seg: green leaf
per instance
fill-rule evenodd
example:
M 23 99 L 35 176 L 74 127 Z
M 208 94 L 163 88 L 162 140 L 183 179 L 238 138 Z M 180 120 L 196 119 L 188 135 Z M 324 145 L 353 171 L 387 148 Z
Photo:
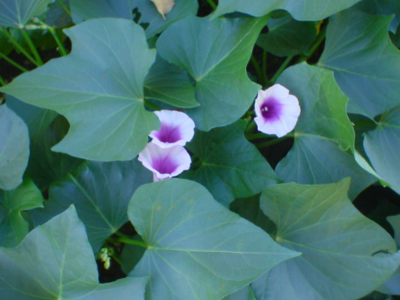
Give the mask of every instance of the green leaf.
M 348 10 L 331 17 L 328 27 L 325 48 L 319 63 L 320 66 L 334 71 L 336 80 L 341 89 L 350 98 L 348 112 L 365 115 L 372 119 L 376 116 L 398 105 L 398 96 L 400 92 L 400 52 L 392 43 L 388 36 L 387 30 L 392 17 L 378 17 L 365 14 L 356 10 Z
M 127 212 L 128 203 L 134 191 L 142 184 L 152 182 L 152 174 L 149 172 L 145 172 L 145 169 L 136 159 L 128 162 L 112 162 L 108 163 L 94 162 L 88 162 L 79 167 L 74 173 L 51 187 L 49 193 L 49 200 L 46 202 L 44 210 L 35 210 L 33 217 L 36 224 L 42 224 L 54 216 L 63 211 L 72 204 L 74 204 L 81 220 L 85 224 L 89 241 L 96 253 L 99 250 L 104 241 L 128 221 Z
M 364 140 L 364 148 L 374 168 L 383 180 L 388 183 L 393 190 L 400 194 L 400 159 L 398 155 L 398 150 L 400 146 L 400 106 L 395 108 L 384 113 L 381 117 L 379 123 L 377 123 L 377 127 L 372 131 L 366 132 Z
M 213 16 L 214 17 L 233 12 L 240 12 L 258 17 L 263 16 L 275 10 L 282 9 L 287 11 L 292 15 L 294 19 L 301 21 L 318 21 L 345 9 L 360 1 L 361 0 L 345 0 L 341 1 L 333 0 L 327 0 L 323 1 L 317 0 L 266 0 L 262 1 L 244 0 L 219 0 L 217 9 Z
M 244 287 L 277 264 L 299 254 L 277 246 L 267 234 L 259 228 L 228 210 L 215 201 L 207 190 L 197 183 L 191 181 L 179 179 L 172 179 L 145 185 L 139 187 L 133 196 L 129 205 L 128 212 L 129 218 L 148 247 L 142 259 L 129 276 L 150 276 L 150 280 L 147 286 L 147 295 L 149 299 L 219 299 L 235 291 Z
M 62 152 L 77 157 L 94 160 L 108 161 L 119 160 L 129 160 L 135 157 L 147 144 L 149 132 L 159 129 L 160 124 L 156 115 L 145 110 L 143 102 L 144 96 L 143 86 L 146 75 L 155 58 L 155 50 L 149 50 L 142 28 L 130 21 L 119 19 L 94 19 L 64 31 L 72 39 L 73 49 L 70 55 L 52 60 L 45 65 L 31 72 L 23 74 L 0 90 L 36 106 L 54 110 L 66 117 L 71 125 L 70 129 L 67 135 L 60 143 L 53 147 L 53 151 Z
M 122 250 L 120 258 L 121 260 L 121 267 L 122 271 L 126 274 L 129 274 L 139 262 L 143 256 L 146 250 L 144 247 L 136 245 L 130 244 L 125 244 Z M 143 242 L 142 238 L 138 235 L 136 235 L 131 239 Z
M 38 189 L 30 178 L 25 178 L 22 184 L 17 187 L 16 189 L 8 191 L 0 191 L 0 203 L 6 210 L 6 215 L 0 224 L 0 246 L 12 247 L 18 245 L 25 237 L 29 231 L 28 223 L 24 219 L 21 214 L 22 211 L 30 210 L 34 208 L 43 207 L 43 197 L 39 189 Z
M 197 170 L 185 172 L 181 177 L 193 180 L 199 182 L 209 190 L 217 201 L 227 206 L 236 198 L 248 197 L 259 193 L 264 190 L 267 186 L 276 184 L 279 179 L 264 157 L 258 151 L 256 147 L 245 139 L 244 133 L 247 123 L 241 120 L 228 126 L 213 129 L 209 132 L 196 131 L 195 137 L 186 147 L 194 154 L 199 157 L 201 165 Z
M 83 161 L 83 160 L 68 155 L 63 153 L 55 152 L 51 151 L 51 147 L 58 143 L 67 133 L 69 129 L 69 125 L 65 118 L 59 115 L 40 137 L 35 144 L 31 144 L 31 151 L 27 171 L 40 189 L 44 189 L 54 182 L 61 180 L 69 173 L 75 170 Z
M 176 1 L 176 3 L 170 12 L 163 18 L 157 10 L 155 5 L 149 0 L 130 0 L 126 1 L 114 0 L 87 0 L 83 1 L 79 0 L 69 0 L 75 23 L 79 23 L 83 20 L 87 20 L 95 18 L 100 18 L 109 17 L 129 19 L 132 20 L 137 18 L 146 29 L 146 35 L 149 39 L 164 30 L 173 23 L 190 15 L 196 15 L 198 8 L 198 3 L 196 0 Z
M 7 36 L 4 32 L 7 29 L 3 28 L 0 28 L 0 52 L 5 55 L 8 55 L 13 49 L 13 45 L 11 41 L 9 40 Z
M 248 79 L 246 69 L 255 41 L 260 31 L 265 24 L 268 18 L 215 19 L 211 21 L 206 18 L 199 18 L 192 16 L 171 25 L 161 36 L 157 42 L 157 49 L 160 55 L 168 61 L 187 71 L 194 79 L 196 83 L 196 98 L 201 107 L 185 110 L 195 122 L 198 129 L 205 131 L 233 123 L 245 113 L 256 96 L 259 86 Z
M 360 167 L 355 160 L 353 155 L 354 147 L 354 132 L 346 112 L 347 99 L 340 90 L 336 83 L 332 72 L 303 63 L 287 69 L 282 73 L 277 82 L 289 89 L 291 94 L 295 95 L 300 100 L 301 112 L 294 134 L 294 145 L 285 158 L 280 161 L 276 168 L 277 175 L 286 182 L 295 182 L 303 184 L 318 184 L 333 183 L 349 176 L 353 179 L 349 193 L 351 199 L 355 198 L 359 192 L 376 180 L 376 179 Z
M 0 133 L 1 131 L 0 140 L 0 188 L 8 190 L 16 188 L 22 181 L 22 177 L 27 166 L 29 154 L 29 140 L 28 129 L 25 123 L 12 110 L 8 108 L 6 104 L 0 105 Z
M 195 98 L 195 89 L 187 72 L 164 60 L 158 55 L 155 62 L 150 69 L 144 83 L 145 89 L 145 98 L 154 99 L 179 107 L 186 108 L 194 107 L 199 105 Z
M 105 300 L 114 297 L 118 299 L 144 299 L 145 278 L 124 278 L 111 283 L 103 284 L 98 283 L 97 266 L 91 249 L 86 237 L 84 226 L 77 216 L 73 205 L 65 212 L 57 216 L 47 223 L 32 230 L 21 244 L 15 248 L 0 248 L 0 286 L 1 294 L 4 299 L 22 300 L 45 299 L 56 299 Z
M 400 263 L 400 253 L 395 253 L 397 248 L 391 236 L 382 228 L 361 214 L 352 204 L 346 195 L 351 181 L 347 178 L 338 183 L 323 185 L 299 185 L 294 183 L 278 185 L 267 188 L 261 195 L 261 207 L 265 214 L 274 221 L 278 229 L 276 241 L 283 246 L 294 251 L 302 252 L 301 256 L 282 263 L 275 267 L 268 273 L 252 284 L 258 300 L 271 299 L 296 299 L 301 300 L 316 299 L 356 299 L 372 291 L 391 276 Z
M 252 287 L 248 285 L 242 289 L 230 295 L 223 298 L 222 300 L 257 300 L 255 297 Z
M 66 12 L 63 6 L 59 5 L 61 1 L 65 6 L 65 7 L 70 8 L 69 5 L 69 1 L 71 0 L 55 0 L 50 6 L 49 10 L 46 15 L 46 19 L 45 23 L 50 26 L 57 28 L 67 27 L 72 25 L 73 24 L 71 16 Z
M 34 17 L 39 15 L 45 12 L 49 3 L 55 0 L 9 0 L 5 1 L 0 1 L 0 27 L 18 27 L 22 28 L 27 23 Z
M 261 47 L 265 50 L 277 56 L 291 56 L 299 54 L 303 54 L 308 55 L 308 49 L 316 36 L 316 30 L 314 22 L 299 22 L 289 16 L 278 19 L 270 19 L 268 23 L 268 33 L 264 34 L 260 34 L 257 41 L 257 45 Z
M 10 95 L 6 95 L 6 102 L 9 108 L 11 108 L 18 116 L 22 118 L 27 125 L 28 126 L 30 138 L 32 141 L 35 145 L 43 133 L 56 117 L 57 113 L 51 110 L 44 109 L 25 103 Z

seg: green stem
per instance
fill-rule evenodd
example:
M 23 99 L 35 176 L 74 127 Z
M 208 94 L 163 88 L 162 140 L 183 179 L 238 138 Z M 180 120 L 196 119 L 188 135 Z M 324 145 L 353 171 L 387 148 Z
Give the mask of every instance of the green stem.
M 71 16 L 71 12 L 69 8 L 61 1 L 63 0 L 57 0 L 57 1 L 64 10 L 69 16 Z
M 124 234 L 121 233 L 117 231 L 118 232 L 114 232 L 119 236 L 117 239 L 118 242 L 121 242 L 126 244 L 135 245 L 143 247 L 147 249 L 148 247 L 148 245 L 142 241 L 137 241 L 139 240 L 132 239 Z
M 40 66 L 32 56 L 17 42 L 7 30 L 4 30 L 3 33 L 5 33 L 9 39 L 21 53 L 23 53 L 31 62 L 37 66 Z
M 248 125 L 246 129 L 245 133 L 248 134 L 254 131 L 254 130 L 256 126 L 255 122 L 254 121 L 253 119 Z
M 58 37 L 56 31 L 53 27 L 49 26 L 46 24 L 42 22 L 37 18 L 33 18 L 34 22 L 38 23 L 50 32 L 57 44 L 59 49 L 59 53 L 63 56 L 69 55 L 63 44 Z
M 263 81 L 264 83 L 268 83 L 267 72 L 267 53 L 264 49 L 263 53 L 262 62 L 262 69 Z
M 292 133 L 290 133 L 280 138 L 277 138 L 263 143 L 255 144 L 257 148 L 264 148 L 281 142 L 291 137 L 294 137 L 294 134 Z
M 207 0 L 208 4 L 212 7 L 213 10 L 216 10 L 217 6 L 213 1 L 214 0 Z
M 263 81 L 263 75 L 259 65 L 255 57 L 254 56 L 253 54 L 251 57 L 251 61 L 254 67 L 257 74 L 258 80 L 261 85 Z
M 26 31 L 25 29 L 21 29 L 22 34 L 31 50 L 36 60 L 39 65 L 39 66 L 43 65 L 43 62 L 39 54 L 30 37 Z
M 308 58 L 310 58 L 314 53 L 325 38 L 326 34 L 326 27 L 324 27 L 320 32 L 314 44 L 310 47 L 309 54 Z
M 163 109 L 159 106 L 153 103 L 146 100 L 144 100 L 144 102 L 145 106 L 146 106 L 155 110 L 161 110 Z
M 290 62 L 293 58 L 293 56 L 288 56 L 277 71 L 271 79 L 270 82 L 275 82 L 276 80 L 281 74 L 285 69 Z
M 0 84 L 3 86 L 7 85 L 6 84 L 3 78 L 2 77 L 1 75 L 0 77 Z
M 114 254 L 110 255 L 119 265 L 122 265 L 122 262 L 120 258 L 115 255 L 117 254 L 113 253 Z
M 0 51 L 0 57 L 4 59 L 11 64 L 20 70 L 24 72 L 25 72 L 29 71 L 17 63 L 13 60 L 8 57 L 2 53 Z

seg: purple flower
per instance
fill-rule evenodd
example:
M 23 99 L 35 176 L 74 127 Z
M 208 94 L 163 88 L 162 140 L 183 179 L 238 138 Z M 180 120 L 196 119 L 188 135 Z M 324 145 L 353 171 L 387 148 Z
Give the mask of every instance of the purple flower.
M 262 90 L 258 91 L 258 96 L 255 101 L 255 109 L 256 117 L 254 120 L 256 123 L 259 131 L 268 134 L 276 134 L 278 137 L 282 137 L 294 129 L 300 114 L 300 108 L 298 100 L 295 96 L 289 94 L 289 90 L 278 84 L 276 84 L 264 91 Z
M 193 138 L 195 125 L 192 119 L 182 112 L 176 111 L 164 110 L 153 112 L 159 117 L 161 124 L 161 129 L 158 131 L 152 131 L 149 136 L 153 138 L 152 142 L 160 147 L 165 148 L 172 147 L 178 145 L 183 146 L 189 141 Z
M 145 167 L 153 172 L 153 180 L 158 181 L 176 176 L 184 171 L 189 169 L 191 162 L 191 158 L 185 148 L 179 145 L 167 148 L 161 148 L 156 144 L 150 141 L 146 147 L 139 155 L 138 160 L 142 162 Z

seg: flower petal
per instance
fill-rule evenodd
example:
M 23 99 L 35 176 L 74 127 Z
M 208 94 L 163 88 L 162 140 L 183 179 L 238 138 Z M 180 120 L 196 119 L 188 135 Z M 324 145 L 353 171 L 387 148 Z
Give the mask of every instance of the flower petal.
M 153 112 L 159 117 L 161 124 L 161 129 L 158 131 L 152 131 L 149 136 L 153 138 L 152 142 L 163 148 L 172 147 L 178 145 L 183 146 L 189 141 L 193 138 L 195 125 L 192 119 L 182 112 L 177 111 L 165 110 Z
M 154 176 L 154 181 L 162 180 L 164 179 L 173 177 L 178 175 L 184 171 L 189 169 L 191 162 L 191 158 L 185 148 L 179 145 L 167 148 L 160 148 L 156 143 L 150 142 L 146 147 L 139 155 L 138 160 L 148 169 L 153 172 Z
M 278 84 L 276 84 L 264 91 L 262 90 L 258 91 L 258 96 L 255 101 L 255 109 L 256 117 L 254 120 L 256 123 L 259 131 L 268 134 L 274 134 L 281 137 L 294 129 L 300 114 L 300 108 L 298 100 L 295 96 L 289 94 L 289 90 Z

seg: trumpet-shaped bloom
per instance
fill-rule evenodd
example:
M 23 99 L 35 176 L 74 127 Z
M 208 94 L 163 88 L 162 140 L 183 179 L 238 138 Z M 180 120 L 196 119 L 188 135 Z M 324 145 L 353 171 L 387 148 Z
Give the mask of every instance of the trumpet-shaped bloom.
M 195 125 L 192 119 L 182 112 L 177 111 L 165 110 L 153 112 L 159 117 L 161 124 L 161 129 L 158 131 L 152 131 L 149 136 L 153 138 L 152 142 L 160 147 L 165 148 L 172 147 L 178 145 L 183 146 L 189 141 L 193 138 Z
M 278 84 L 276 84 L 266 90 L 261 90 L 258 92 L 258 96 L 255 101 L 255 109 L 256 117 L 254 120 L 256 123 L 259 131 L 268 134 L 274 134 L 281 137 L 293 130 L 300 114 L 300 108 L 298 100 L 295 96 L 289 94 L 289 90 Z
M 139 153 L 138 160 L 142 162 L 145 167 L 153 172 L 153 180 L 158 181 L 176 176 L 184 171 L 189 169 L 191 162 L 191 158 L 185 148 L 179 145 L 167 148 L 161 148 L 156 143 L 150 142 L 143 151 Z

